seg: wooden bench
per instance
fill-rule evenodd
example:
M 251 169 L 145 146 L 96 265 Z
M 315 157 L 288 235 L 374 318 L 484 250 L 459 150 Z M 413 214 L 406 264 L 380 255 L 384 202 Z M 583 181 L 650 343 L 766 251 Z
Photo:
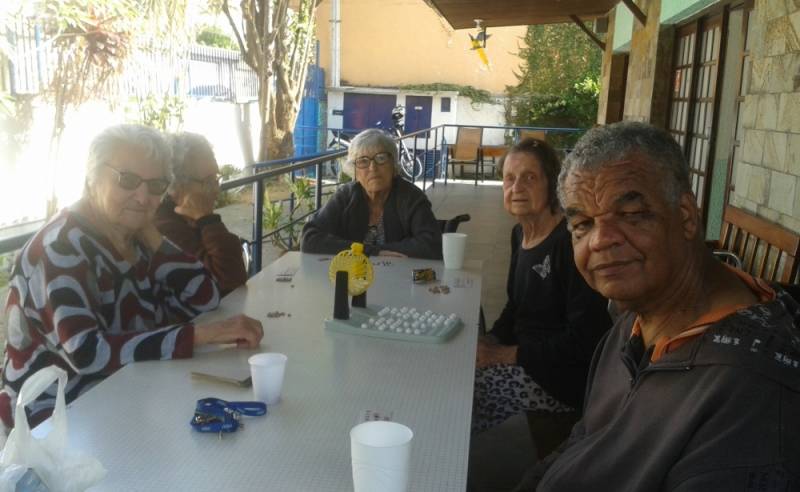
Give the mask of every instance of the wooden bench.
M 726 206 L 720 240 L 712 244 L 715 249 L 734 253 L 742 261 L 742 269 L 754 276 L 784 284 L 798 284 L 798 257 L 800 253 L 800 235 L 765 219 L 733 206 Z

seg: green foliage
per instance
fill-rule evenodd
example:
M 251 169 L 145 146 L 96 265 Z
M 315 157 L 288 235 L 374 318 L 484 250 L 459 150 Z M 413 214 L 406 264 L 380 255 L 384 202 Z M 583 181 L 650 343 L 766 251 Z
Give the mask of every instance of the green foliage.
M 165 132 L 174 132 L 179 130 L 183 122 L 183 115 L 186 105 L 182 97 L 165 94 L 164 96 L 158 97 L 151 94 L 143 99 L 138 99 L 138 114 L 136 119 L 138 123 L 156 128 Z
M 303 223 L 296 222 L 296 216 L 312 211 L 314 191 L 311 180 L 304 178 L 296 178 L 293 182 L 287 174 L 286 183 L 290 192 L 294 198 L 294 205 L 285 207 L 291 203 L 285 200 L 272 202 L 267 194 L 264 201 L 262 223 L 265 235 L 282 227 L 280 231 L 270 236 L 272 244 L 283 251 L 296 250 L 300 247 L 300 235 L 302 231 Z
M 461 95 L 470 99 L 472 104 L 489 103 L 493 103 L 494 100 L 489 92 L 485 90 L 476 88 L 472 86 L 444 83 L 433 83 L 429 84 L 414 84 L 401 86 L 398 88 L 402 90 L 415 91 L 435 92 L 452 91 L 457 92 Z
M 234 40 L 221 29 L 215 26 L 206 25 L 200 29 L 196 36 L 196 42 L 202 45 L 232 50 L 239 50 L 238 46 Z
M 5 288 L 8 284 L 9 279 L 14 260 L 16 253 L 7 253 L 3 254 L 0 254 L 0 289 Z
M 555 24 L 529 27 L 519 54 L 523 58 L 522 71 L 518 76 L 519 84 L 514 87 L 507 87 L 508 100 L 507 115 L 509 122 L 519 126 L 590 127 L 596 120 L 602 53 L 576 25 Z

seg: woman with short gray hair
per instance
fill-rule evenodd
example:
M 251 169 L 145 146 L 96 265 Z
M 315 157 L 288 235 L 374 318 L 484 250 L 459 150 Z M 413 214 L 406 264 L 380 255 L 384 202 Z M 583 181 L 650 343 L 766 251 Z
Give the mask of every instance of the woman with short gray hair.
M 160 235 L 152 220 L 167 185 L 169 148 L 158 131 L 140 125 L 121 125 L 108 128 L 95 138 L 90 147 L 84 196 L 78 202 L 57 214 L 25 245 L 16 260 L 9 284 L 9 297 L 6 306 L 6 349 L 0 391 L 0 419 L 7 428 L 13 427 L 13 412 L 17 395 L 25 381 L 38 370 L 54 364 L 68 372 L 66 396 L 67 404 L 126 364 L 136 361 L 192 357 L 194 346 L 209 343 L 237 343 L 244 347 L 257 347 L 263 335 L 261 323 L 243 316 L 197 325 L 189 321 L 197 315 L 216 308 L 220 300 L 217 285 L 200 262 Z M 51 415 L 56 389 L 53 385 L 29 406 L 29 420 L 34 426 Z
M 344 168 L 355 180 L 340 187 L 330 200 L 304 228 L 301 249 L 308 253 L 334 254 L 349 248 L 352 242 L 362 242 L 368 255 L 411 257 L 434 259 L 441 259 L 441 230 L 433 214 L 430 203 L 424 193 L 415 186 L 399 177 L 397 146 L 392 138 L 381 130 L 369 129 L 358 134 L 351 142 Z
M 243 258 L 240 238 L 228 230 L 218 214 L 214 213 L 214 206 L 220 191 L 219 182 L 219 168 L 211 145 L 205 137 L 195 133 L 183 132 L 170 136 L 173 157 L 170 163 L 173 179 L 156 213 L 155 221 L 159 231 L 185 251 L 189 252 L 201 260 L 217 281 L 223 295 L 244 284 L 248 280 Z

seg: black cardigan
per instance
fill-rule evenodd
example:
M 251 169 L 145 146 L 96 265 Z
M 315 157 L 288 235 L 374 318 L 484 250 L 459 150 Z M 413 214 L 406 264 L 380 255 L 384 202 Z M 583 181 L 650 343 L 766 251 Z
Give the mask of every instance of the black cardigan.
M 432 211 L 430 202 L 422 191 L 412 184 L 398 177 L 394 177 L 391 190 L 384 206 L 383 219 L 385 242 L 382 246 L 365 246 L 366 255 L 376 255 L 381 250 L 389 250 L 404 254 L 410 257 L 430 259 L 441 259 L 441 229 Z M 302 252 L 325 254 L 335 254 L 350 247 L 352 242 L 363 242 L 368 229 L 369 211 L 366 193 L 361 185 L 354 181 L 341 186 L 321 210 L 304 226 L 301 247 Z

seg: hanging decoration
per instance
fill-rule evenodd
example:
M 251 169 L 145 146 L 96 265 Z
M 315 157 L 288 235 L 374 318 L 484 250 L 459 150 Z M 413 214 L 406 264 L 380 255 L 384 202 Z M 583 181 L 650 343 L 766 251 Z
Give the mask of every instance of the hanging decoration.
M 486 69 L 490 69 L 490 65 L 488 57 L 485 50 L 488 37 L 491 37 L 487 33 L 486 28 L 483 24 L 483 19 L 475 19 L 475 21 L 477 32 L 475 36 L 469 34 L 471 42 L 471 50 L 476 51 L 481 61 Z

